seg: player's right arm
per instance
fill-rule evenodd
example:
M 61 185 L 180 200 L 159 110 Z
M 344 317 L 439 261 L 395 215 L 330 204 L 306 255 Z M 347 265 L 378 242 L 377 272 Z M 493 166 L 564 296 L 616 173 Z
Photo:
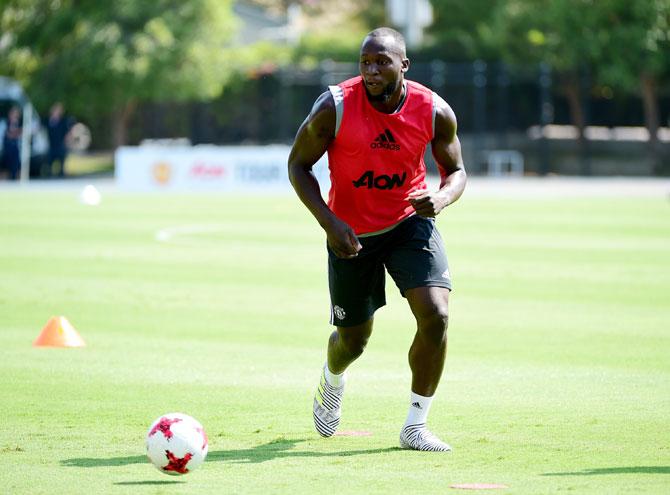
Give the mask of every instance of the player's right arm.
M 328 244 L 335 255 L 341 258 L 350 258 L 356 256 L 361 246 L 352 228 L 346 223 L 338 218 L 330 209 L 322 197 L 318 183 L 312 171 L 314 164 L 322 157 L 335 136 L 336 114 L 334 101 L 330 92 L 326 91 L 316 100 L 310 113 L 298 130 L 288 161 L 288 172 L 290 181 L 298 196 L 326 232 Z

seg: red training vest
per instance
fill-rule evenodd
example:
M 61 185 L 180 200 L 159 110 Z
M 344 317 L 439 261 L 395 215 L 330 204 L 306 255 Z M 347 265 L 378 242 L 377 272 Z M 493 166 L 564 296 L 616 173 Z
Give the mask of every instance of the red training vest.
M 433 138 L 433 91 L 413 81 L 406 81 L 407 95 L 404 103 L 397 113 L 387 114 L 377 111 L 368 100 L 361 76 L 340 83 L 339 87 L 343 90 L 343 111 L 341 123 L 336 136 L 327 150 L 331 182 L 328 205 L 335 214 L 353 228 L 356 234 L 372 233 L 385 229 L 412 215 L 415 211 L 406 198 L 410 192 L 426 188 L 424 155 L 426 146 Z

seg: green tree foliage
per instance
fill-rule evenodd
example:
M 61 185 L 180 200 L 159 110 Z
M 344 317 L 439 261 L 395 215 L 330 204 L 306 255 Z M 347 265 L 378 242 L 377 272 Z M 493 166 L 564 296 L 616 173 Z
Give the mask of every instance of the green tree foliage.
M 470 0 L 466 2 L 461 0 L 431 0 L 434 13 L 434 21 L 432 26 L 428 28 L 427 33 L 435 52 L 452 61 L 460 61 L 477 59 L 488 60 L 499 60 L 501 56 L 501 46 L 498 39 L 498 34 L 495 30 L 493 21 L 498 7 L 506 2 L 502 0 Z
M 656 147 L 659 122 L 658 114 L 657 87 L 663 79 L 666 83 L 670 74 L 670 0 L 509 0 L 499 4 L 495 17 L 496 29 L 504 55 L 510 61 L 518 65 L 546 61 L 559 74 L 564 91 L 570 104 L 574 124 L 582 131 L 585 123 L 581 101 L 583 97 L 579 74 L 589 73 L 595 81 L 625 92 L 639 90 L 643 97 L 646 124 L 649 131 L 652 151 L 658 160 Z
M 300 38 L 292 50 L 292 61 L 301 66 L 312 67 L 325 60 L 333 60 L 339 62 L 353 62 L 357 60 L 361 42 L 364 35 L 372 29 L 385 24 L 385 2 L 377 0 L 247 0 L 251 3 L 263 7 L 276 14 L 288 15 L 290 5 L 299 7 L 300 14 L 294 20 L 295 26 L 300 33 Z
M 209 98 L 218 94 L 229 73 L 230 58 L 224 49 L 235 27 L 230 0 L 155 0 L 151 2 L 120 0 L 101 2 L 90 0 L 4 0 L 0 17 L 0 70 L 21 79 L 30 89 L 37 102 L 43 106 L 56 99 L 63 100 L 70 110 L 81 116 L 93 116 L 113 109 L 116 116 L 117 145 L 124 141 L 124 127 L 137 101 L 185 100 L 191 98 Z
M 495 28 L 505 60 L 518 67 L 535 67 L 541 62 L 549 64 L 555 75 L 560 89 L 567 99 L 569 105 L 572 123 L 578 128 L 580 151 L 582 165 L 586 171 L 588 154 L 585 133 L 586 120 L 583 109 L 583 72 L 590 73 L 591 67 L 598 59 L 599 44 L 592 26 L 597 24 L 600 12 L 592 7 L 595 0 L 508 0 L 499 4 L 494 17 Z
M 658 99 L 659 86 L 670 82 L 670 0 L 603 0 L 598 6 L 602 13 L 598 34 L 602 47 L 602 51 L 598 66 L 598 72 L 601 80 L 606 84 L 629 91 L 638 91 L 642 98 L 645 117 L 645 124 L 649 133 L 649 151 L 658 172 L 667 174 L 670 170 L 661 153 L 658 137 L 660 122 Z
M 670 76 L 670 0 L 602 0 L 597 5 L 601 12 L 598 36 L 602 48 L 599 72 L 605 82 L 622 88 L 633 89 L 639 87 L 640 78 L 643 74 L 657 78 Z
M 670 24 L 670 0 L 508 0 L 498 4 L 495 19 L 499 41 L 507 58 L 516 63 L 523 63 L 543 61 L 549 63 L 556 71 L 570 72 L 587 65 L 605 81 L 622 88 L 632 89 L 638 85 L 640 73 L 648 72 L 658 75 L 668 71 L 670 58 L 669 48 Z
M 503 49 L 504 56 L 510 61 L 517 64 L 527 64 L 531 62 L 546 62 L 555 70 L 561 72 L 575 71 L 581 67 L 597 60 L 600 49 L 600 43 L 593 28 L 600 22 L 599 17 L 601 13 L 598 9 L 593 7 L 595 0 L 509 0 L 499 4 L 495 17 L 495 30 L 499 35 L 499 41 Z

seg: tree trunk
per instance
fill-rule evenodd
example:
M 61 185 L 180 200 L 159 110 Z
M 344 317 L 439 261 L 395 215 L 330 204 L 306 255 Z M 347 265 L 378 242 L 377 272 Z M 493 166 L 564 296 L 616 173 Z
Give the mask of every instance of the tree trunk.
M 563 90 L 568 102 L 572 124 L 576 127 L 578 134 L 578 152 L 581 172 L 585 175 L 590 175 L 589 153 L 587 140 L 585 135 L 586 121 L 582 98 L 582 92 L 580 80 L 577 74 L 572 74 L 564 81 Z
M 127 144 L 128 125 L 133 114 L 136 108 L 136 102 L 131 100 L 127 102 L 113 112 L 112 119 L 113 146 L 116 148 Z
M 652 74 L 647 73 L 643 73 L 640 77 L 641 88 L 645 120 L 645 125 L 649 133 L 648 150 L 649 156 L 655 173 L 661 173 L 661 156 L 658 135 L 660 125 L 660 121 L 658 105 L 658 91 L 656 79 Z
M 577 78 L 571 78 L 565 81 L 563 86 L 563 90 L 567 98 L 570 112 L 571 120 L 573 124 L 578 130 L 578 137 L 584 135 L 585 125 L 584 112 L 581 103 L 581 92 Z

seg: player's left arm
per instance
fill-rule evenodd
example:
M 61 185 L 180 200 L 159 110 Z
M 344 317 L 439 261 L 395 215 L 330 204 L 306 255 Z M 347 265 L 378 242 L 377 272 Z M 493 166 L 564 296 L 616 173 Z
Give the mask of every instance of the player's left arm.
M 434 217 L 446 207 L 459 199 L 465 188 L 467 177 L 462 158 L 460 142 L 457 135 L 457 122 L 455 114 L 451 108 L 445 101 L 438 97 L 436 101 L 435 132 L 431 145 L 433 155 L 436 161 L 441 178 L 440 187 L 437 191 L 422 190 L 411 193 L 408 198 L 410 202 L 418 214 L 425 217 Z

